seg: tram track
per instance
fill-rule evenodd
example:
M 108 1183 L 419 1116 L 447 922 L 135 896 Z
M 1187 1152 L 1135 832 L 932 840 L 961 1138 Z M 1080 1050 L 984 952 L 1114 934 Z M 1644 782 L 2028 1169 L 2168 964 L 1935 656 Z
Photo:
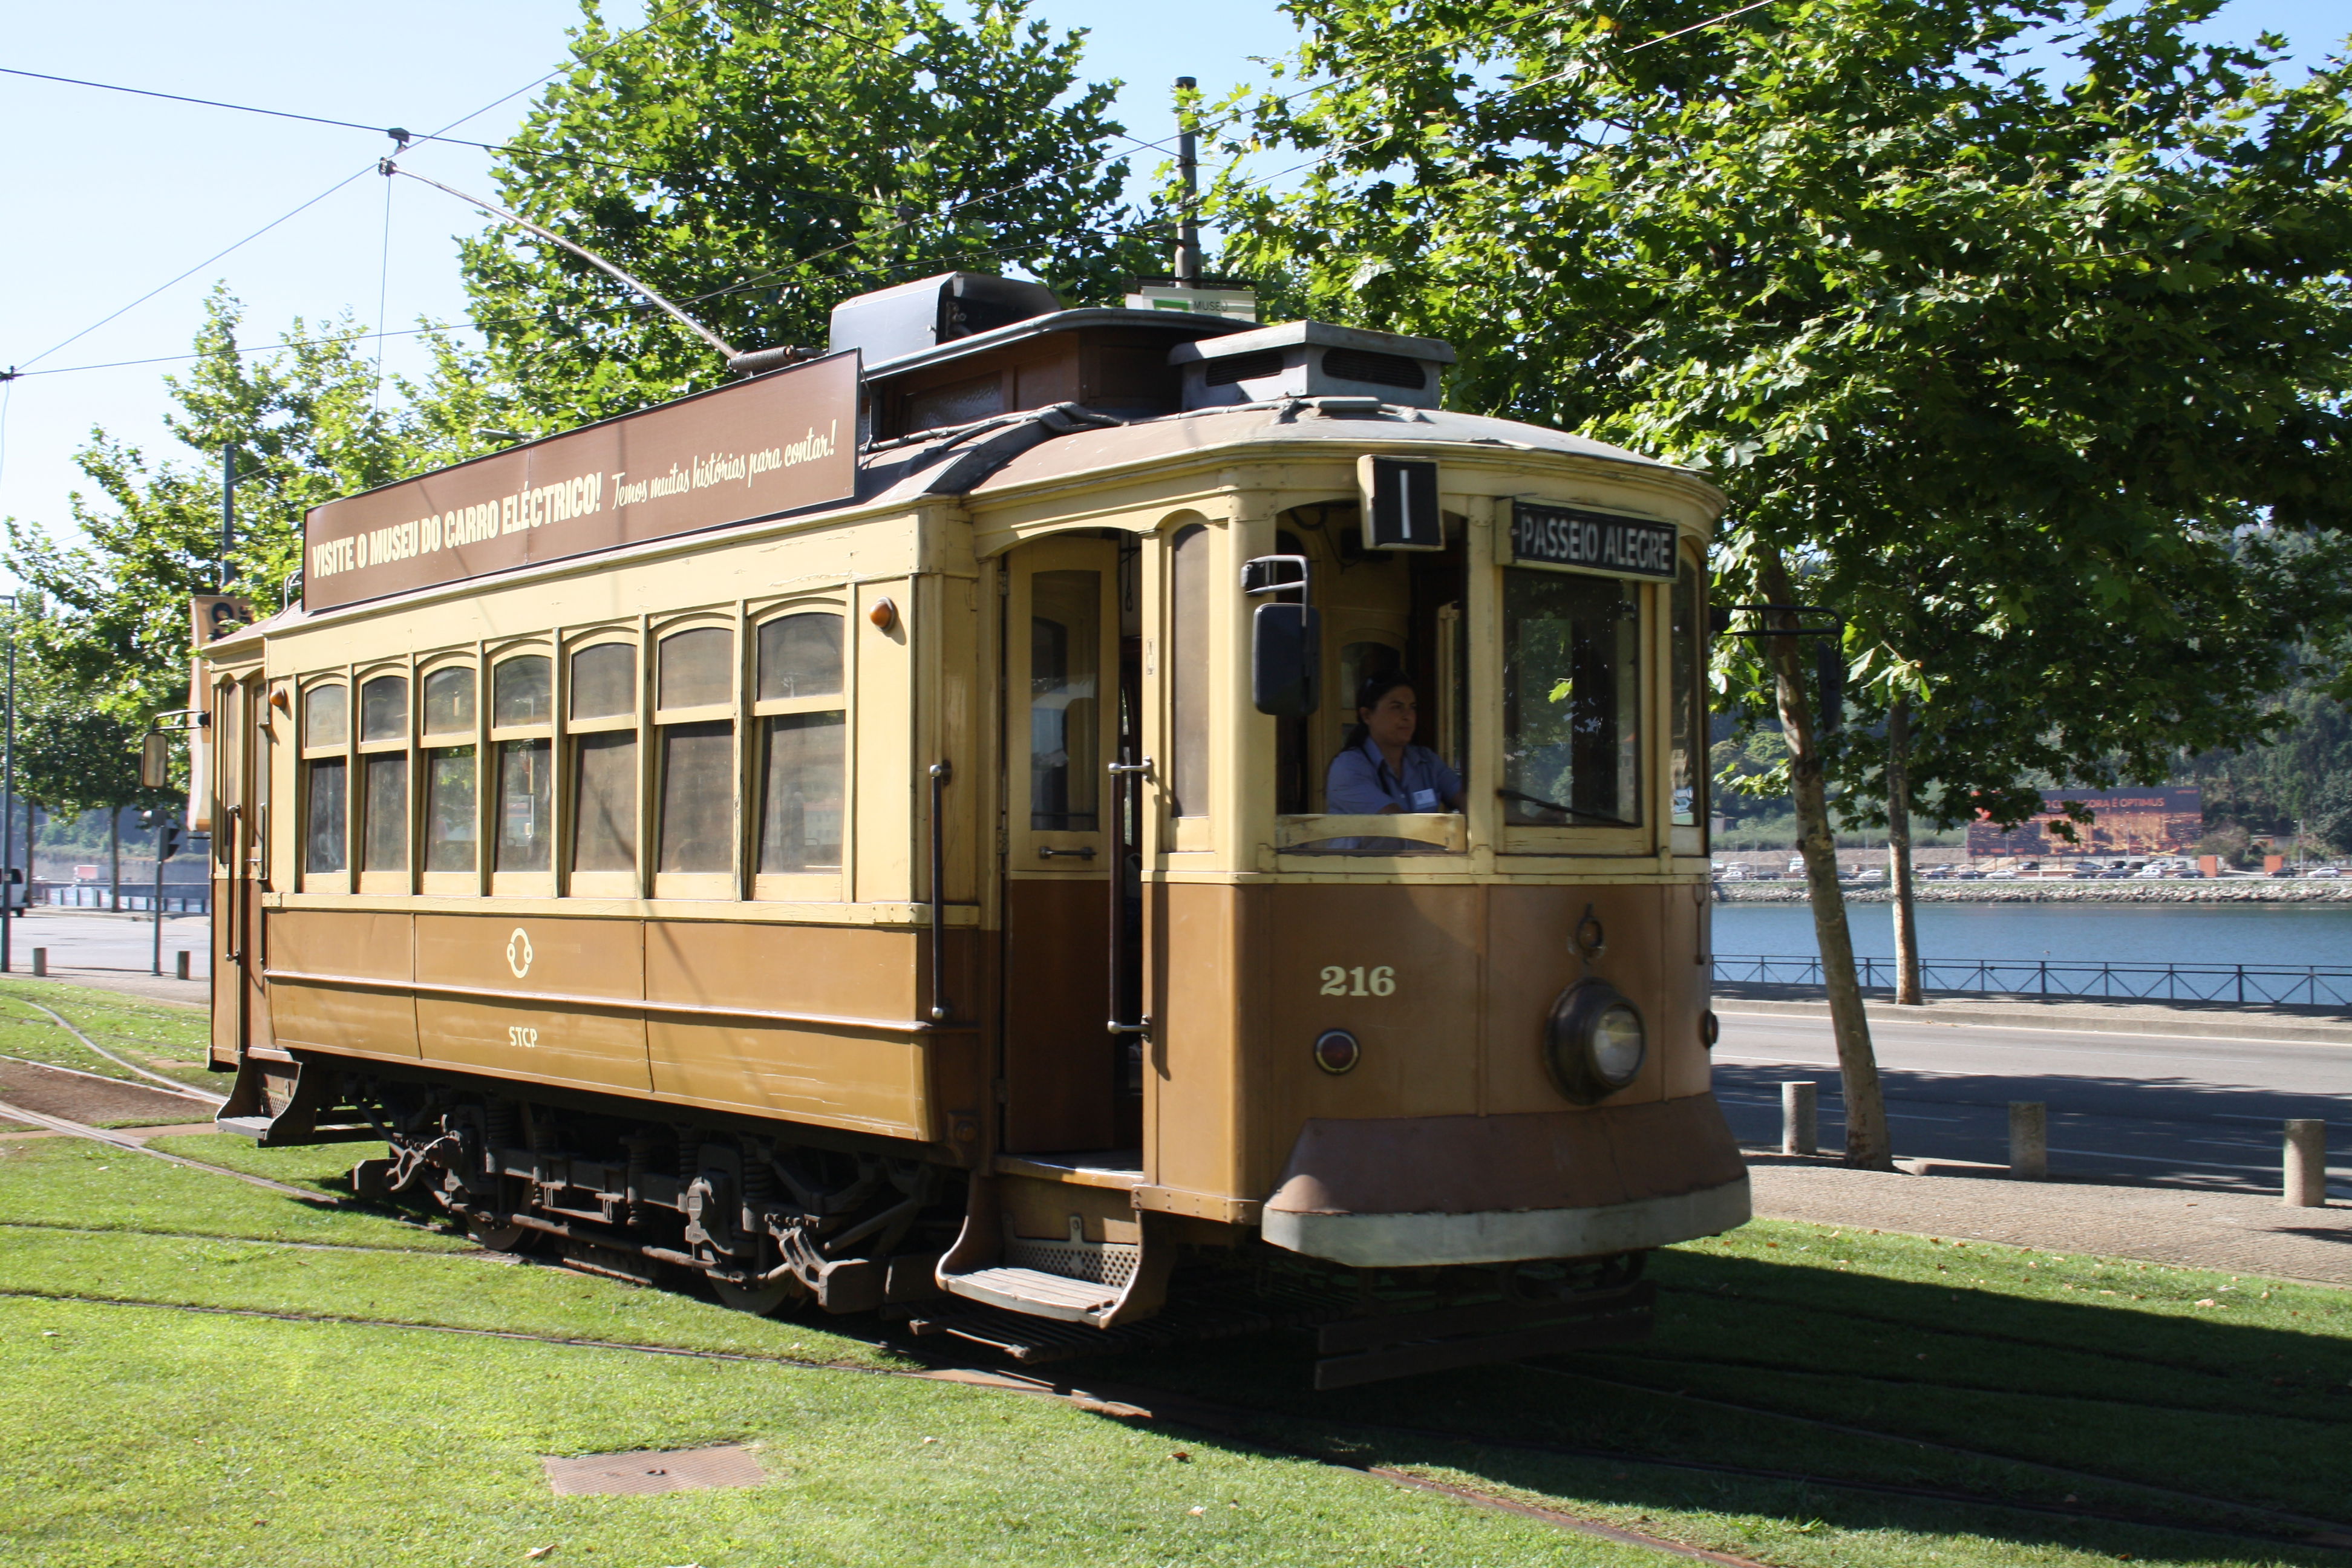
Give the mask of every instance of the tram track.
M 1583 1461 L 2067 1521 L 2094 1522 L 2269 1545 L 2352 1550 L 2352 1525 L 1987 1451 L 1577 1371 L 1517 1363 L 1518 1370 L 1584 1381 L 1658 1398 L 1789 1423 L 1990 1465 L 2017 1467 L 2083 1485 L 2138 1493 L 2176 1505 L 2272 1523 L 2276 1528 L 2252 1529 L 2079 1504 L 2042 1503 L 1960 1490 L 1707 1460 L 1679 1458 L 1470 1430 L 1314 1416 L 1208 1400 L 1175 1390 L 1113 1382 L 1087 1387 L 1027 1373 L 947 1362 L 929 1342 L 824 1331 L 867 1348 L 927 1363 L 914 1368 L 879 1368 L 851 1363 L 545 1334 L 358 1314 L 280 1310 L 0 1286 L 0 1297 L 304 1323 L 380 1328 L 668 1357 L 922 1379 L 1050 1398 L 1110 1418 L 1172 1424 L 1407 1488 L 1544 1521 L 1566 1531 L 1733 1568 L 1768 1568 L 1760 1562 L 1385 1466 L 1360 1463 L 1313 1444 L 1288 1440 L 1266 1429 L 1289 1422 L 1323 1422 L 1335 1437 L 1356 1436 L 1521 1452 Z M 66 1132 L 319 1203 L 345 1205 L 349 1200 L 145 1147 L 110 1131 L 0 1105 L 0 1116 L 20 1117 Z M 403 1257 L 408 1249 L 231 1237 L 182 1230 L 104 1230 L 2 1221 L 0 1226 L 107 1236 L 131 1235 Z M 1852 1313 L 1895 1326 L 1947 1333 L 1900 1319 Z M 1911 1388 L 1943 1388 L 1932 1380 L 1900 1380 Z M 2161 1407 L 2191 1416 L 2214 1414 L 2203 1408 Z

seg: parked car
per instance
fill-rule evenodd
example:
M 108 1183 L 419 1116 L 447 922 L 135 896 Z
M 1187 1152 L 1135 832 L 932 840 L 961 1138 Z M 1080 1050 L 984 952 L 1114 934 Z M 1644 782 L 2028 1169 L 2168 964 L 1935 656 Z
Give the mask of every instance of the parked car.
M 2119 866 L 2096 873 L 2095 879 L 2132 879 L 2136 874 L 2126 868 Z
M 2018 879 L 2020 873 L 2015 868 L 2000 868 L 1981 874 L 1984 879 L 1992 879 L 2010 880 Z
M 2326 865 L 2310 868 L 2305 874 L 2309 877 L 2316 879 L 2332 879 L 2343 877 L 2344 873 L 2340 868 L 2331 865 Z
M 1966 868 L 1956 870 L 1953 874 L 1956 879 L 1984 879 L 1989 873 L 1971 868 Z M 1995 873 L 2012 879 L 2017 874 L 2013 871 Z

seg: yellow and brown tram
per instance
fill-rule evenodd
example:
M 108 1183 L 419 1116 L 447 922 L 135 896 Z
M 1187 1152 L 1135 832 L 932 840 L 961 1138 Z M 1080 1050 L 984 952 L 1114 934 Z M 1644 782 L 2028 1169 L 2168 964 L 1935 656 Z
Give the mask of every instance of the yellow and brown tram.
M 1691 473 L 1561 432 L 1442 409 L 1443 342 L 1307 322 L 1259 327 L 1178 311 L 1065 310 L 1036 286 L 959 273 L 849 301 L 827 357 L 320 508 L 307 521 L 301 604 L 204 649 L 215 852 L 214 1065 L 238 1074 L 223 1121 L 278 1144 L 370 1131 L 389 1143 L 354 1179 L 438 1205 L 491 1245 L 559 1247 L 570 1262 L 638 1279 L 687 1269 L 751 1310 L 877 1309 L 1030 1356 L 1273 1321 L 1320 1323 L 1328 1384 L 1640 1331 L 1644 1251 L 1744 1222 L 1748 1178 L 1709 1088 L 1703 561 L 1721 496 Z M 1423 744 L 1464 781 L 1459 808 L 1337 816 L 1324 788 L 1364 677 L 1409 671 Z

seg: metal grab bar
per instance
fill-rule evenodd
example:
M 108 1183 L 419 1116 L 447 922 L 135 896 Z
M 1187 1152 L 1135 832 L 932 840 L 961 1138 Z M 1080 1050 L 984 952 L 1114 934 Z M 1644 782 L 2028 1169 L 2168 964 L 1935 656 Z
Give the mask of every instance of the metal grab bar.
M 929 876 L 929 908 L 931 1003 L 928 1015 L 933 1023 L 946 1023 L 953 1012 L 944 992 L 944 892 L 943 789 L 952 775 L 951 763 L 944 759 L 930 765 Z
M 1107 765 L 1111 783 L 1108 843 L 1109 936 L 1108 971 L 1108 1033 L 1114 1037 L 1150 1036 L 1151 1021 L 1147 1012 L 1135 1023 L 1121 1022 L 1119 1016 L 1121 965 L 1126 942 L 1124 832 L 1131 782 L 1150 775 L 1153 763 L 1149 756 L 1139 763 L 1113 762 Z

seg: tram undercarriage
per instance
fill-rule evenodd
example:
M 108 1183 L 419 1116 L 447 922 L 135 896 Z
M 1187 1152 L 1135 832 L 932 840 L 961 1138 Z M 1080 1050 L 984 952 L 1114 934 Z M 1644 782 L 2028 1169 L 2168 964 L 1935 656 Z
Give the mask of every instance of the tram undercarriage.
M 248 1062 L 221 1121 L 271 1146 L 381 1137 L 388 1153 L 354 1163 L 354 1193 L 446 1215 L 482 1246 L 648 1287 L 701 1279 L 723 1306 L 760 1315 L 874 1313 L 918 1337 L 946 1336 L 984 1346 L 1024 1364 L 1288 1329 L 1316 1333 L 1318 1388 L 1640 1339 L 1651 1330 L 1654 1289 L 1641 1279 L 1646 1252 L 1481 1266 L 1347 1268 L 1277 1248 L 1241 1228 L 1151 1216 L 1130 1243 L 1087 1242 L 1078 1213 L 1059 1240 L 1024 1237 L 998 1182 L 832 1135 L 828 1147 L 801 1141 L 814 1130 L 741 1121 L 650 1120 L 628 1102 L 561 1091 L 517 1097 L 505 1085 L 310 1060 L 286 1067 Z M 985 1281 L 992 1272 L 1066 1279 L 1074 1309 L 1040 1315 L 1033 1297 L 995 1303 Z M 980 1235 L 999 1238 L 955 1292 L 939 1282 Z

